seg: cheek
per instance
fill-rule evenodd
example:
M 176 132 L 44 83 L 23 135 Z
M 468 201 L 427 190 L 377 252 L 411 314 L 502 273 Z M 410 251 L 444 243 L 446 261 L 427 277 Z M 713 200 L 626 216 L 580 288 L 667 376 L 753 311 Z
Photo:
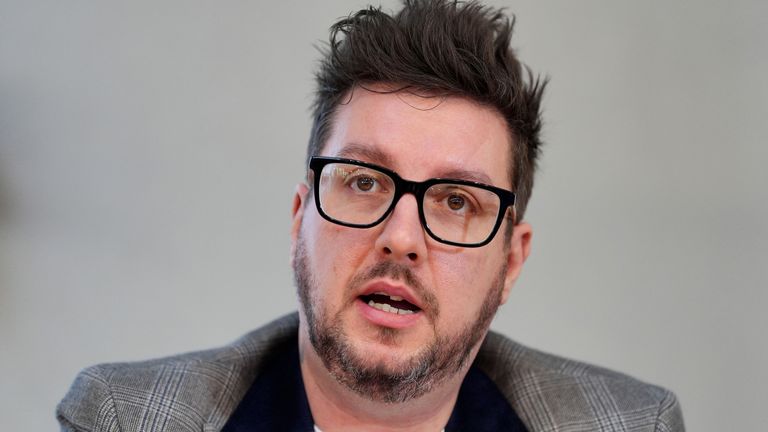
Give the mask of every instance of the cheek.
M 325 297 L 334 296 L 339 294 L 354 274 L 359 270 L 367 255 L 372 249 L 372 243 L 368 242 L 365 235 L 367 230 L 360 230 L 344 227 L 327 222 L 318 215 L 312 215 L 305 219 L 308 223 L 304 224 L 302 228 L 308 252 L 311 257 L 312 269 L 319 287 L 326 290 Z
M 498 254 L 481 253 L 478 249 L 469 254 L 460 254 L 444 256 L 434 256 L 432 271 L 435 279 L 434 286 L 441 301 L 440 309 L 445 321 L 458 323 L 466 320 L 468 316 L 475 316 L 488 295 L 498 277 L 502 264 Z

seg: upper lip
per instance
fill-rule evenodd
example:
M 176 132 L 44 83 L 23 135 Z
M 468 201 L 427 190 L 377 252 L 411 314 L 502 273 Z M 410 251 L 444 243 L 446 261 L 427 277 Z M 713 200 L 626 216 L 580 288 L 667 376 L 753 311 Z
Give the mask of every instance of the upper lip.
M 374 294 L 375 293 L 384 293 L 390 296 L 397 296 L 401 297 L 406 301 L 423 310 L 423 304 L 413 292 L 406 286 L 384 280 L 377 280 L 364 285 L 363 289 L 359 295 L 361 296 Z

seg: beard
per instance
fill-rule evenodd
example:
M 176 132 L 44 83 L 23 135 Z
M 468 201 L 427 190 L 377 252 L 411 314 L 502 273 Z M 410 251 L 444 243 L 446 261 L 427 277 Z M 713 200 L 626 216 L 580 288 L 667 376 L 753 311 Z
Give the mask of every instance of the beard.
M 372 401 L 388 403 L 402 403 L 424 395 L 458 373 L 465 367 L 473 349 L 485 335 L 500 304 L 507 267 L 502 265 L 477 315 L 460 330 L 452 334 L 439 334 L 434 330 L 435 338 L 424 347 L 394 366 L 372 362 L 356 351 L 344 330 L 340 310 L 331 316 L 325 309 L 321 291 L 311 273 L 303 238 L 299 234 L 294 260 L 294 279 L 302 309 L 306 318 L 309 340 L 325 367 L 336 380 L 359 395 Z M 381 261 L 352 278 L 346 289 L 350 293 L 365 282 L 378 277 L 387 276 L 395 280 L 403 280 L 421 296 L 427 308 L 423 311 L 434 325 L 439 317 L 439 310 L 435 296 L 424 287 L 409 267 L 389 261 Z M 398 337 L 398 330 L 382 327 L 379 331 L 379 339 L 384 343 L 393 343 Z M 466 287 L 466 293 L 478 292 L 478 287 Z

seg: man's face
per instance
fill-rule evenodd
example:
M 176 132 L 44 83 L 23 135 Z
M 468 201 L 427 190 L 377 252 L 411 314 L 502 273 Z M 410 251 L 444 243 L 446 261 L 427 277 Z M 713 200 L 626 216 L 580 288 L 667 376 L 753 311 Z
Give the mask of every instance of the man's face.
M 292 260 L 301 304 L 301 341 L 310 341 L 319 358 L 337 380 L 370 399 L 389 402 L 404 401 L 423 394 L 466 368 L 478 349 L 499 304 L 504 302 L 528 252 L 530 229 L 526 224 L 517 225 L 510 240 L 504 234 L 505 224 L 489 244 L 476 249 L 444 245 L 429 237 L 420 224 L 415 196 L 406 193 L 386 220 L 372 228 L 362 229 L 339 226 L 321 218 L 305 185 L 300 185 L 294 205 Z M 509 189 L 509 132 L 499 112 L 462 98 L 423 98 L 406 92 L 378 93 L 356 88 L 348 104 L 339 106 L 331 133 L 321 155 L 361 160 L 390 168 L 406 179 L 420 181 L 430 178 L 461 178 Z M 399 304 L 404 300 L 411 314 L 381 310 L 380 303 Z

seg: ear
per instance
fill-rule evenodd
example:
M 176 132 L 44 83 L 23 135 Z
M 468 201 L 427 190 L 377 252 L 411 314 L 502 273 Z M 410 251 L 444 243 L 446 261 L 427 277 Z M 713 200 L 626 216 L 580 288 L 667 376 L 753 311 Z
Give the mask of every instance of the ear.
M 309 188 L 307 184 L 302 182 L 297 185 L 293 199 L 291 213 L 292 217 L 292 221 L 290 233 L 291 240 L 290 247 L 290 257 L 289 257 L 291 268 L 293 267 L 293 261 L 299 233 L 301 226 L 308 196 Z
M 502 293 L 501 304 L 506 302 L 513 286 L 520 274 L 524 263 L 530 253 L 531 248 L 532 228 L 527 222 L 521 222 L 514 226 L 507 253 L 507 272 L 505 277 L 504 288 Z

